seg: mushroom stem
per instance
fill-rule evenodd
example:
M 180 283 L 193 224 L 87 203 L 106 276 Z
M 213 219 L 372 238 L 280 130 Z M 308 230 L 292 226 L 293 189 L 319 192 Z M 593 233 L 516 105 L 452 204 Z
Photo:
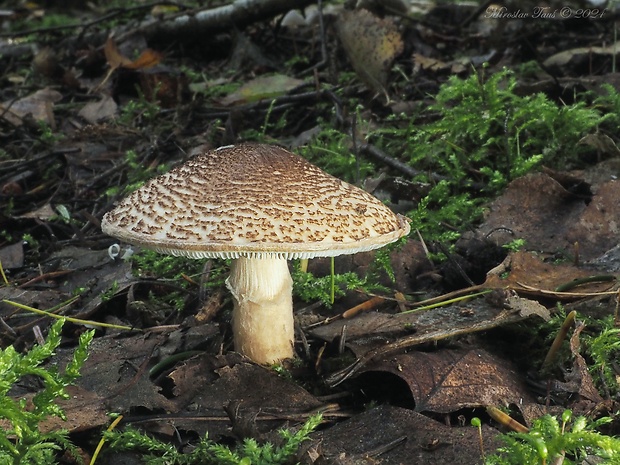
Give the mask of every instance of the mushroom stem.
M 293 356 L 294 328 L 292 297 L 292 281 L 286 259 L 276 258 L 250 258 L 242 257 L 233 261 L 230 274 L 226 283 L 234 298 L 234 306 L 232 320 L 235 350 L 260 364 L 272 364 Z

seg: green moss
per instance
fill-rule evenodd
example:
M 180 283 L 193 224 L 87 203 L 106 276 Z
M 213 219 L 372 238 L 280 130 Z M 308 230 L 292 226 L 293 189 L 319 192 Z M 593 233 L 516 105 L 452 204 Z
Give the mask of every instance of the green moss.
M 62 372 L 55 367 L 42 367 L 43 363 L 54 354 L 61 341 L 61 336 L 64 320 L 59 320 L 50 327 L 46 341 L 41 345 L 35 345 L 27 354 L 19 354 L 12 345 L 0 352 L 0 417 L 2 424 L 0 435 L 0 464 L 56 464 L 59 451 L 65 450 L 79 461 L 78 449 L 70 442 L 68 430 L 62 429 L 46 432 L 39 429 L 40 424 L 51 417 L 66 419 L 65 413 L 57 402 L 58 399 L 69 399 L 66 389 L 79 377 L 79 372 L 88 355 L 87 350 L 95 331 L 84 332 L 80 337 L 78 346 L 75 350 L 73 357 Z M 42 388 L 27 404 L 26 399 L 16 399 L 8 394 L 24 377 L 32 377 L 40 380 Z
M 418 229 L 427 240 L 453 241 L 461 231 L 480 219 L 485 204 L 500 193 L 510 181 L 544 165 L 562 169 L 569 169 L 580 165 L 583 153 L 592 149 L 578 143 L 583 136 L 592 132 L 607 119 L 600 110 L 601 102 L 598 107 L 589 107 L 583 102 L 561 106 L 542 94 L 520 96 L 515 91 L 517 81 L 512 71 L 506 70 L 487 76 L 484 68 L 465 79 L 454 76 L 444 84 L 428 109 L 413 118 L 402 116 L 389 118 L 381 129 L 370 133 L 368 139 L 389 154 L 398 154 L 421 174 L 414 180 L 428 184 L 428 193 L 410 215 L 413 229 Z M 605 102 L 607 106 L 620 104 L 609 97 Z
M 507 444 L 485 459 L 484 464 L 490 465 L 552 464 L 559 460 L 564 464 L 585 463 L 586 457 L 597 457 L 596 464 L 620 464 L 620 439 L 603 434 L 596 430 L 604 424 L 610 422 L 611 418 L 603 418 L 593 421 L 581 416 L 573 419 L 571 410 L 566 410 L 559 419 L 550 415 L 545 415 L 535 420 L 527 433 L 517 433 L 513 432 L 501 435 L 501 439 Z
M 268 442 L 260 444 L 255 439 L 244 439 L 238 446 L 233 448 L 212 441 L 206 436 L 199 439 L 187 453 L 181 452 L 173 445 L 147 435 L 134 428 L 129 427 L 124 431 L 109 431 L 104 433 L 111 449 L 116 450 L 127 450 L 141 452 L 144 463 L 155 465 L 190 465 L 194 464 L 215 465 L 282 465 L 294 463 L 295 455 L 301 443 L 309 439 L 310 433 L 319 426 L 322 420 L 322 415 L 318 414 L 309 418 L 298 431 L 294 432 L 284 429 L 278 431 L 283 444 L 276 446 Z

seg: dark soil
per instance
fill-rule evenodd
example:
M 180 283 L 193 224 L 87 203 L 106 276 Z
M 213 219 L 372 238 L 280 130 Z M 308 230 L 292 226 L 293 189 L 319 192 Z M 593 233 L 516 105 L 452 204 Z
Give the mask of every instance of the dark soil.
M 482 464 L 477 428 L 468 423 L 473 416 L 482 417 L 487 454 L 497 446 L 497 434 L 509 429 L 488 416 L 486 406 L 507 407 L 525 425 L 542 414 L 570 409 L 594 418 L 616 412 L 616 397 L 591 377 L 578 346 L 580 332 L 571 327 L 564 348 L 549 370 L 540 369 L 558 326 L 545 323 L 562 305 L 564 314 L 573 308 L 594 321 L 613 315 L 620 254 L 618 250 L 619 196 L 618 134 L 604 133 L 579 166 L 558 166 L 517 179 L 488 204 L 487 216 L 460 230 L 457 244 L 426 241 L 415 232 L 389 255 L 395 278 L 379 273 L 383 299 L 345 319 L 343 313 L 372 297 L 356 290 L 345 291 L 332 305 L 296 298 L 296 360 L 279 373 L 255 365 L 233 352 L 230 324 L 231 302 L 224 285 L 228 265 L 220 261 L 157 262 L 155 254 L 139 262 L 121 257 L 129 247 L 121 243 L 116 258 L 109 250 L 117 241 L 101 233 L 100 221 L 132 184 L 136 186 L 201 150 L 247 141 L 276 143 L 297 151 L 311 143 L 320 146 L 319 129 L 330 128 L 333 139 L 344 138 L 358 163 L 373 167 L 359 180 L 403 214 L 416 208 L 426 189 L 404 154 L 384 152 L 364 139 L 365 131 L 379 127 L 392 115 L 410 114 L 427 107 L 448 77 L 493 72 L 537 62 L 537 72 L 518 81 L 522 95 L 544 94 L 559 105 L 569 104 L 607 83 L 620 92 L 612 45 L 617 15 L 611 8 L 557 4 L 542 12 L 536 4 L 484 6 L 450 4 L 410 8 L 403 2 L 365 2 L 365 13 L 343 13 L 343 6 L 326 5 L 324 17 L 299 17 L 296 25 L 283 21 L 283 14 L 312 2 L 274 1 L 205 23 L 173 24 L 165 6 L 143 5 L 115 9 L 76 2 L 4 7 L 0 21 L 0 258 L 8 283 L 0 289 L 1 343 L 25 351 L 35 343 L 35 327 L 45 333 L 51 318 L 15 309 L 7 300 L 71 317 L 130 327 L 139 331 L 99 328 L 82 376 L 65 406 L 73 439 L 89 456 L 109 421 L 106 412 L 123 413 L 124 421 L 187 448 L 201 434 L 230 445 L 244 437 L 277 441 L 276 428 L 299 425 L 313 412 L 324 411 L 324 424 L 299 453 L 301 463 Z M 361 277 L 373 268 L 373 253 L 336 259 L 336 273 L 357 272 Z M 489 294 L 419 313 L 398 314 L 429 298 L 442 301 L 490 290 Z M 54 362 L 65 363 L 83 326 L 67 322 L 64 346 Z M 568 295 L 555 292 L 559 286 L 595 275 L 602 277 Z M 287 77 L 241 92 L 238 85 L 278 73 Z M 97 463 L 139 463 L 137 458 L 106 452 Z M 310 270 L 318 277 L 329 276 L 329 260 L 311 261 Z M 500 246 L 518 237 L 526 239 L 526 248 L 514 254 Z M 333 173 L 355 183 L 358 172 L 353 162 L 348 173 Z M 443 174 L 428 172 L 426 183 L 437 183 Z M 51 16 L 66 14 L 58 26 L 51 25 Z M 342 15 L 359 14 L 342 27 Z M 330 160 L 322 157 L 323 169 L 330 171 Z M 605 433 L 618 432 L 616 422 Z

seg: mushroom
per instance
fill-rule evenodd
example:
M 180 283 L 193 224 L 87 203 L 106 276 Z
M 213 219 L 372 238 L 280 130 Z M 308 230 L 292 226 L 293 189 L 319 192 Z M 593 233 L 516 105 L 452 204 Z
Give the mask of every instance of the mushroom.
M 200 154 L 164 174 L 152 179 L 120 202 L 116 208 L 105 215 L 101 224 L 103 232 L 126 242 L 163 253 L 194 258 L 232 258 L 230 274 L 226 282 L 234 300 L 232 323 L 235 350 L 260 364 L 272 364 L 293 356 L 294 328 L 292 297 L 292 283 L 287 260 L 317 257 L 329 257 L 377 249 L 402 237 L 410 232 L 409 222 L 402 216 L 395 214 L 379 200 L 363 190 L 329 175 L 299 156 L 277 146 L 243 144 L 223 147 Z

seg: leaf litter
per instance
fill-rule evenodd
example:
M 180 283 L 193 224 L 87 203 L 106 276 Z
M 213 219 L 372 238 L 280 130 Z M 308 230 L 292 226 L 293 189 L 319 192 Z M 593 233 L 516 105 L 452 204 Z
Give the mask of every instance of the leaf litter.
M 147 316 L 149 296 L 156 295 L 164 284 L 132 276 L 132 263 L 108 256 L 109 239 L 99 237 L 98 220 L 115 200 L 102 194 L 103 189 L 128 183 L 122 160 L 128 147 L 142 156 L 137 164 L 153 167 L 179 158 L 179 148 L 188 149 L 204 133 L 221 135 L 221 143 L 233 142 L 248 120 L 227 109 L 222 112 L 222 100 L 207 94 L 199 104 L 188 103 L 189 88 L 168 50 L 146 33 L 85 47 L 40 53 L 32 65 L 45 80 L 35 92 L 3 94 L 1 114 L 11 153 L 31 153 L 22 131 L 30 130 L 31 120 L 61 131 L 66 139 L 33 150 L 37 155 L 1 164 L 2 199 L 14 204 L 13 212 L 0 220 L 7 232 L 19 231 L 21 239 L 0 243 L 0 255 L 11 284 L 0 289 L 2 298 L 38 308 L 53 308 L 71 299 L 76 288 L 83 290 L 78 301 L 59 310 L 72 316 L 135 324 L 137 332 L 100 331 L 73 397 L 62 406 L 73 421 L 65 426 L 76 432 L 106 426 L 105 412 L 121 412 L 146 429 L 173 437 L 179 430 L 231 437 L 269 438 L 269 432 L 284 422 L 300 422 L 312 412 L 323 409 L 332 425 L 317 434 L 304 453 L 304 464 L 324 460 L 328 463 L 406 463 L 413 458 L 419 463 L 480 463 L 477 430 L 458 424 L 459 414 L 478 414 L 485 405 L 517 405 L 526 421 L 550 408 L 546 391 L 535 398 L 522 368 L 494 345 L 493 334 L 515 325 L 547 320 L 558 301 L 568 306 L 597 301 L 608 315 L 613 309 L 609 296 L 617 292 L 619 199 L 616 139 L 611 135 L 591 135 L 581 140 L 605 159 L 586 172 L 556 172 L 546 170 L 515 179 L 490 206 L 485 220 L 470 234 L 500 250 L 516 238 L 525 239 L 526 251 L 495 254 L 471 286 L 446 292 L 432 280 L 444 271 L 429 265 L 425 243 L 414 238 L 391 254 L 397 282 L 387 284 L 408 293 L 408 299 L 389 298 L 352 318 L 343 318 L 350 296 L 313 315 L 316 322 L 302 329 L 311 363 L 303 370 L 290 369 L 298 384 L 232 355 L 226 324 L 228 301 L 215 293 L 201 302 L 206 310 L 195 319 L 181 311 Z M 451 28 L 428 24 L 420 29 L 382 12 L 361 9 L 336 13 L 335 31 L 328 25 L 323 34 L 336 33 L 337 37 L 319 37 L 315 21 L 297 27 L 295 47 L 307 43 L 317 52 L 320 40 L 338 41 L 361 82 L 371 91 L 368 102 L 377 96 L 396 98 L 391 87 L 396 60 L 412 72 L 410 86 L 420 90 L 415 101 L 397 102 L 407 110 L 424 101 L 445 75 L 466 73 L 469 66 L 449 51 L 464 45 Z M 269 60 L 238 60 L 235 70 L 248 87 L 228 95 L 227 106 L 295 96 L 309 72 L 274 74 L 272 67 L 282 55 L 277 43 L 251 30 L 252 42 Z M 580 326 L 570 336 L 571 373 L 554 373 L 546 381 L 558 395 L 566 394 L 565 405 L 584 412 L 614 408 L 597 391 L 579 346 Z M 578 47 L 549 56 L 547 64 L 567 76 L 578 76 L 585 65 L 605 66 L 611 52 L 607 46 L 585 49 Z M 0 313 L 5 330 L 2 343 L 25 347 L 31 344 L 30 328 L 46 324 L 43 318 L 27 315 L 2 301 Z M 149 133 L 147 113 L 136 111 L 130 127 L 110 123 L 127 113 L 127 102 L 141 98 L 175 113 L 175 127 Z M 377 394 L 383 405 L 362 413 L 352 398 L 384 386 L 389 395 Z M 212 83 L 229 83 L 231 78 L 217 78 L 227 61 L 204 62 L 194 71 L 206 73 Z M 273 127 L 275 140 L 297 137 L 304 125 L 300 123 L 290 134 Z M 45 238 L 43 249 L 21 240 L 23 233 Z M 186 309 L 199 301 L 197 286 L 185 294 Z M 572 77 L 572 85 L 597 86 L 592 79 Z M 491 444 L 497 431 L 485 425 L 485 441 Z M 340 97 L 327 94 L 339 115 Z M 304 107 L 296 116 L 302 123 L 311 111 Z M 450 305 L 426 308 L 453 298 L 462 299 Z M 73 339 L 80 329 L 70 325 L 66 336 Z M 470 57 L 497 60 L 497 52 Z M 465 261 L 482 261 L 482 256 L 464 254 Z M 60 349 L 54 362 L 62 364 L 66 354 Z M 488 34 L 503 34 L 495 22 Z M 77 96 L 73 108 L 62 105 Z M 551 89 L 554 79 L 539 83 Z M 322 347 L 324 356 L 317 355 L 315 345 Z M 295 106 L 282 101 L 287 112 Z M 315 84 L 325 78 L 315 73 Z M 607 276 L 592 282 L 592 275 Z M 157 118 L 166 119 L 160 108 Z M 40 176 L 52 172 L 51 180 Z

